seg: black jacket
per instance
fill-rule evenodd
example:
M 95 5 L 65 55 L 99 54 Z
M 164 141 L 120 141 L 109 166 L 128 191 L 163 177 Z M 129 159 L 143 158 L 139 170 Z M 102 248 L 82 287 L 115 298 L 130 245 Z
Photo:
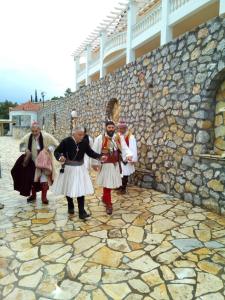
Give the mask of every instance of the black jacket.
M 54 152 L 54 155 L 57 160 L 63 155 L 67 160 L 80 161 L 82 161 L 85 153 L 90 157 L 96 159 L 100 158 L 102 154 L 99 154 L 93 151 L 86 140 L 82 140 L 80 143 L 76 144 L 72 137 L 68 137 L 61 141 L 61 142 Z

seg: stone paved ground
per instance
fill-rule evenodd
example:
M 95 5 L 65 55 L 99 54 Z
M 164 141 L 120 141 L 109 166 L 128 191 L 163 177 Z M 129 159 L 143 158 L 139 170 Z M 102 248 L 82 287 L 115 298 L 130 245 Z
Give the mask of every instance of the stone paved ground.
M 62 197 L 57 198 L 49 194 L 50 205 L 42 206 L 39 198 L 35 204 L 27 204 L 25 199 L 12 190 L 12 182 L 9 172 L 18 154 L 18 142 L 8 137 L 0 137 L 0 148 L 2 168 L 2 177 L 0 181 L 0 202 L 5 204 L 5 209 L 0 211 L 0 299 L 11 300 L 21 300 L 74 299 L 78 300 L 89 299 L 101 300 L 106 299 L 128 299 L 163 300 L 167 299 L 184 300 L 192 299 L 205 300 L 220 300 L 225 299 L 224 285 L 225 281 L 225 218 L 218 215 L 156 191 L 130 187 L 128 195 L 124 196 L 118 196 L 114 193 L 114 212 L 112 216 L 107 216 L 100 200 L 100 190 L 96 188 L 96 194 L 88 198 L 87 204 L 92 217 L 89 221 L 81 222 L 76 216 L 72 218 L 68 217 L 66 203 Z

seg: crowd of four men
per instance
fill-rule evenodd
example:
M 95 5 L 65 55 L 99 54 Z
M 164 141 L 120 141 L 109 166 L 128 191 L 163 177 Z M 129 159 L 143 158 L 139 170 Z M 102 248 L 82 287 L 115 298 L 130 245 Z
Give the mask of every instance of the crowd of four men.
M 66 196 L 69 214 L 74 214 L 74 207 L 73 198 L 77 198 L 79 218 L 84 220 L 90 216 L 84 209 L 85 196 L 95 193 L 89 173 L 90 164 L 97 173 L 97 185 L 103 188 L 102 200 L 106 207 L 106 213 L 110 215 L 113 211 L 111 195 L 112 189 L 116 189 L 121 193 L 126 193 L 128 178 L 135 171 L 134 164 L 137 160 L 137 147 L 134 135 L 129 131 L 126 123 L 121 121 L 118 125 L 117 133 L 114 121 L 107 121 L 105 124 L 105 132 L 97 137 L 93 143 L 90 143 L 91 138 L 86 134 L 86 129 L 80 126 L 73 129 L 72 135 L 64 139 L 58 144 L 57 140 L 51 135 L 41 130 L 38 122 L 33 122 L 30 133 L 23 138 L 20 145 L 20 149 L 25 152 L 20 161 L 17 162 L 12 171 L 14 182 L 14 188 L 21 192 L 20 188 L 15 188 L 17 182 L 19 179 L 19 185 L 25 187 L 21 182 L 21 172 L 25 172 L 22 178 L 30 177 L 34 178 L 31 184 L 31 194 L 27 200 L 28 202 L 35 201 L 37 191 L 42 191 L 41 199 L 44 204 L 48 204 L 47 195 L 47 191 L 52 184 L 53 194 Z M 61 167 L 60 172 L 56 173 L 54 166 L 53 154 L 57 161 L 61 162 Z M 28 167 L 33 165 L 33 173 L 28 173 Z M 91 158 L 90 163 L 87 157 Z

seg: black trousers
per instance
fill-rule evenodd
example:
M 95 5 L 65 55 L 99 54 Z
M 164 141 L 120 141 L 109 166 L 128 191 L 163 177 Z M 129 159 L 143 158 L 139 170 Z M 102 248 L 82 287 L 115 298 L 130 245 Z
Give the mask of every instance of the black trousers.
M 128 176 L 123 176 L 122 179 L 122 189 L 126 190 L 126 189 L 128 182 Z
M 83 213 L 84 211 L 84 200 L 85 200 L 84 196 L 80 196 L 82 197 L 77 197 L 77 200 L 79 213 Z M 73 198 L 66 196 L 68 204 L 68 209 L 74 209 L 74 205 Z

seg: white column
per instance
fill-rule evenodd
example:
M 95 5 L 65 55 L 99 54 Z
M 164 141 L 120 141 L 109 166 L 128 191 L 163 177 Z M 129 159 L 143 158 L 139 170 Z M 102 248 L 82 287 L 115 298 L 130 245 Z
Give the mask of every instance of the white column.
M 167 43 L 172 40 L 172 30 L 168 24 L 169 15 L 170 11 L 170 1 L 168 0 L 162 0 L 162 8 L 161 29 L 161 33 L 160 44 L 163 45 Z
M 100 78 L 104 77 L 106 74 L 106 70 L 104 66 L 104 50 L 106 39 L 106 32 L 104 31 L 100 33 Z
M 222 16 L 225 14 L 225 0 L 220 0 L 219 15 Z
M 135 59 L 135 52 L 133 48 L 132 50 L 132 28 L 135 23 L 136 23 L 137 5 L 135 1 L 133 0 L 129 0 L 127 16 L 127 31 L 126 50 L 126 62 L 127 64 L 134 61 Z
M 75 91 L 77 91 L 79 89 L 79 85 L 78 78 L 80 67 L 80 57 L 78 56 L 79 57 L 74 57 L 75 65 Z
M 89 74 L 89 65 L 91 58 L 91 48 L 89 44 L 86 48 L 86 69 L 85 80 L 85 84 L 87 85 L 91 82 Z

